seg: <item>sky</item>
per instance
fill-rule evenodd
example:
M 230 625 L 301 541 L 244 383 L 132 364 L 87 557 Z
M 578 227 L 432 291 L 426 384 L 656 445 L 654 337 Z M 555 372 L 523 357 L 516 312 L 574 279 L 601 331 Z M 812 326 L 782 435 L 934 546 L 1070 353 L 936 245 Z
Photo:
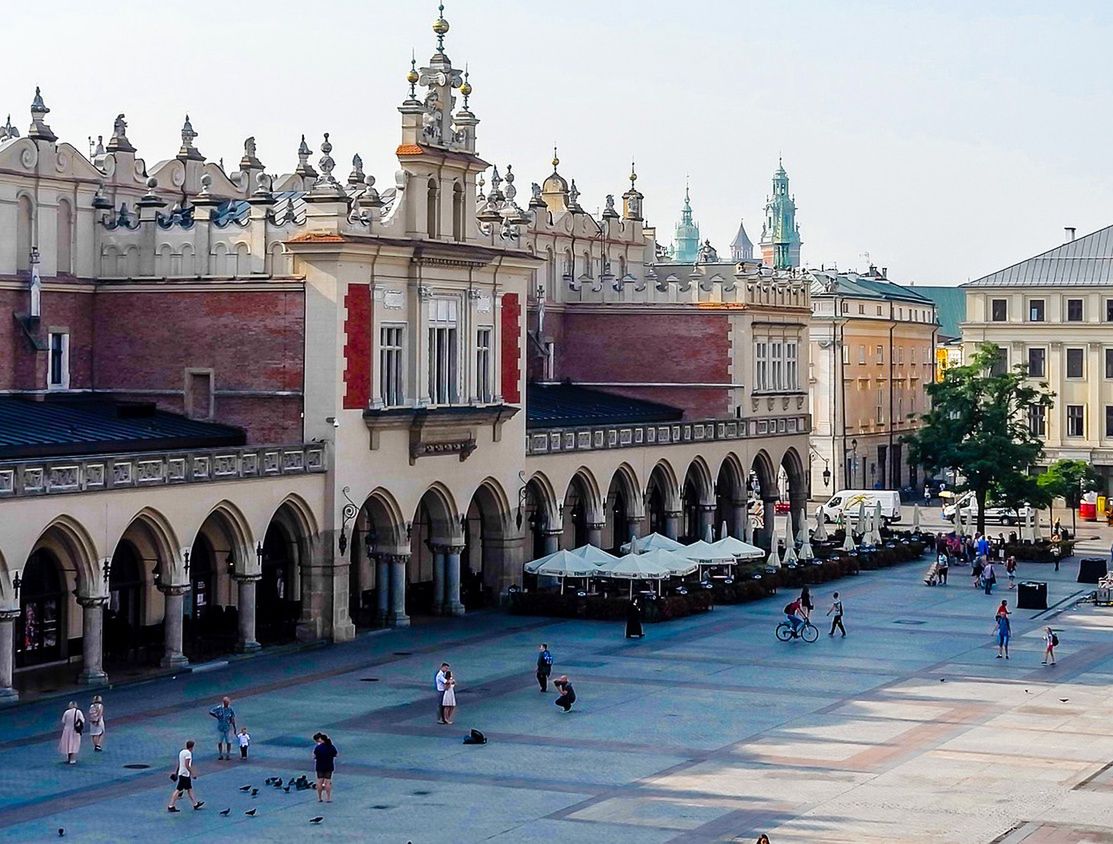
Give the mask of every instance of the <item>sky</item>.
M 724 253 L 742 218 L 755 244 L 778 155 L 782 156 L 797 202 L 805 265 L 864 270 L 871 261 L 902 283 L 958 284 L 1053 247 L 1073 225 L 1080 235 L 1113 223 L 1113 171 L 1104 164 L 1113 127 L 1107 82 L 1113 75 L 1113 4 L 1100 2 L 796 0 L 773 3 L 750 0 L 446 0 L 447 50 L 455 65 L 470 67 L 480 155 L 501 167 L 513 163 L 522 198 L 549 173 L 553 144 L 559 145 L 560 173 L 576 179 L 585 209 L 601 208 L 606 194 L 621 195 L 635 159 L 648 221 L 668 244 L 689 179 L 695 216 L 705 236 Z M 183 116 L 189 112 L 201 152 L 234 167 L 250 134 L 270 172 L 292 172 L 301 132 L 315 149 L 327 130 L 343 177 L 356 151 L 382 188 L 392 184 L 410 53 L 423 65 L 434 49 L 432 0 L 297 0 L 57 1 L 6 6 L 0 110 L 25 132 L 35 85 L 41 85 L 55 133 L 86 152 L 88 136 L 110 135 L 115 114 L 126 112 L 130 139 L 149 166 L 176 154 Z

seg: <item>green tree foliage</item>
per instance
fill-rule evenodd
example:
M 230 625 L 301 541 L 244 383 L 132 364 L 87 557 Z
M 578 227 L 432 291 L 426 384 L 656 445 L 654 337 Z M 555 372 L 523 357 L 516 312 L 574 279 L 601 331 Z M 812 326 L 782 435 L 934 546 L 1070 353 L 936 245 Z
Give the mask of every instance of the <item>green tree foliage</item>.
M 990 493 L 1003 496 L 1001 503 L 1016 508 L 1032 498 L 1039 500 L 1039 488 L 1027 474 L 1043 454 L 1043 441 L 1031 433 L 1029 426 L 1029 410 L 1034 407 L 1050 408 L 1053 396 L 1045 383 L 1034 384 L 1028 380 L 1026 366 L 1020 364 L 1010 371 L 1000 365 L 1002 352 L 993 344 L 982 344 L 968 364 L 948 369 L 942 381 L 926 386 L 932 408 L 921 417 L 923 427 L 903 439 L 909 448 L 911 458 L 929 472 L 956 471 L 966 479 L 963 488 L 974 492 L 978 507 L 978 532 L 985 532 L 984 516 Z
M 1096 488 L 1100 482 L 1100 476 L 1088 462 L 1082 460 L 1064 459 L 1053 462 L 1044 473 L 1038 476 L 1038 484 L 1048 498 L 1063 497 L 1072 512 L 1072 536 L 1075 532 L 1076 524 L 1076 512 L 1084 493 Z

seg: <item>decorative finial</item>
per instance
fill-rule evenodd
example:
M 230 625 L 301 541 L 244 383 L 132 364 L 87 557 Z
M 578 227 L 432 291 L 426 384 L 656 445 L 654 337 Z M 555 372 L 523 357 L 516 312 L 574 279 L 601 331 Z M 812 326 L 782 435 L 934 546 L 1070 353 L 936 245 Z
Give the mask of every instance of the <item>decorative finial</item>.
M 437 36 L 437 52 L 443 54 L 444 50 L 444 37 L 450 28 L 448 21 L 443 16 L 444 7 L 443 2 L 438 5 L 438 18 L 434 21 L 432 29 Z
M 411 57 L 411 70 L 407 73 L 406 78 L 410 86 L 410 100 L 416 100 L 416 84 L 419 80 L 420 76 L 416 69 L 416 57 L 412 50 Z
M 486 198 L 484 193 L 485 181 L 483 173 L 481 172 L 478 177 L 477 184 L 477 200 L 481 201 Z
M 466 62 L 463 76 L 464 80 L 459 89 L 461 94 L 463 97 L 463 106 L 466 111 L 468 108 L 468 99 L 473 90 L 473 89 L 468 80 L 469 78 L 469 70 L 468 65 Z
M 297 152 L 298 162 L 298 166 L 295 171 L 296 174 L 305 177 L 315 177 L 318 175 L 316 170 L 308 163 L 309 158 L 311 154 L 311 150 L 306 141 L 306 137 L 302 133 L 300 143 Z
M 355 154 L 352 159 L 352 171 L 348 178 L 348 183 L 352 185 L 359 185 L 364 183 L 366 177 L 363 171 L 363 162 L 360 154 Z
M 631 185 L 631 189 L 634 189 L 637 178 L 638 178 L 635 167 L 635 163 L 632 159 L 631 166 L 631 170 L 629 178 Z
M 186 114 L 181 133 L 182 145 L 177 158 L 182 158 L 196 160 L 203 160 L 203 156 L 199 152 L 194 146 L 193 141 L 198 135 L 193 128 L 188 114 Z
M 56 136 L 44 121 L 44 116 L 49 113 L 50 109 L 46 107 L 41 94 L 40 88 L 36 85 L 35 94 L 30 110 L 32 118 L 32 123 L 28 133 L 29 137 L 52 142 L 57 140 Z
M 517 192 L 517 190 L 513 183 L 514 183 L 515 177 L 512 171 L 512 165 L 507 164 L 505 177 L 506 187 L 504 191 L 506 202 L 513 203 Z
M 50 112 L 50 108 L 46 107 L 42 97 L 40 87 L 36 85 L 35 93 L 31 107 L 31 113 L 33 116 L 38 115 L 44 115 Z
M 6 124 L 0 128 L 0 140 L 9 140 L 17 138 L 20 136 L 18 129 L 12 125 L 10 114 L 8 114 Z
M 557 172 L 557 168 L 559 164 L 559 158 L 557 154 L 557 147 L 558 146 L 554 145 L 554 153 L 553 151 L 552 165 L 555 174 Z
M 322 155 L 318 162 L 322 174 L 321 183 L 327 185 L 335 185 L 336 181 L 332 174 L 332 172 L 335 167 L 335 161 L 330 154 L 333 149 L 333 145 L 329 142 L 329 133 L 324 133 L 323 140 L 320 149 Z

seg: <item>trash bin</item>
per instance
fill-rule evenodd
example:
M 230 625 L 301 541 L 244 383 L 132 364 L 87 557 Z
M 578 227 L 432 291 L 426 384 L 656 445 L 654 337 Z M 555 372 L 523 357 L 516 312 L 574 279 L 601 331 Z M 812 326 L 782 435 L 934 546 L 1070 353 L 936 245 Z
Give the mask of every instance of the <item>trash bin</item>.
M 1047 582 L 1025 581 L 1018 584 L 1017 609 L 1047 609 Z
M 1107 560 L 1104 558 L 1082 558 L 1079 563 L 1079 568 L 1077 578 L 1077 582 L 1082 583 L 1097 584 L 1099 580 L 1107 574 L 1108 568 Z

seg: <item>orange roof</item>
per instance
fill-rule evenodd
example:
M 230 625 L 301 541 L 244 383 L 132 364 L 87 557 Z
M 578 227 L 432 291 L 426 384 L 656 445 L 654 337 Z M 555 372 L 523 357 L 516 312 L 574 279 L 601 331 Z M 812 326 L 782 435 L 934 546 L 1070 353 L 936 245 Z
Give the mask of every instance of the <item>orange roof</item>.
M 425 153 L 421 146 L 414 144 L 402 144 L 397 147 L 396 152 L 397 156 L 404 156 L 421 155 Z
M 338 243 L 345 242 L 345 238 L 341 235 L 334 233 L 322 231 L 306 232 L 295 236 L 286 242 L 293 243 L 323 242 Z

